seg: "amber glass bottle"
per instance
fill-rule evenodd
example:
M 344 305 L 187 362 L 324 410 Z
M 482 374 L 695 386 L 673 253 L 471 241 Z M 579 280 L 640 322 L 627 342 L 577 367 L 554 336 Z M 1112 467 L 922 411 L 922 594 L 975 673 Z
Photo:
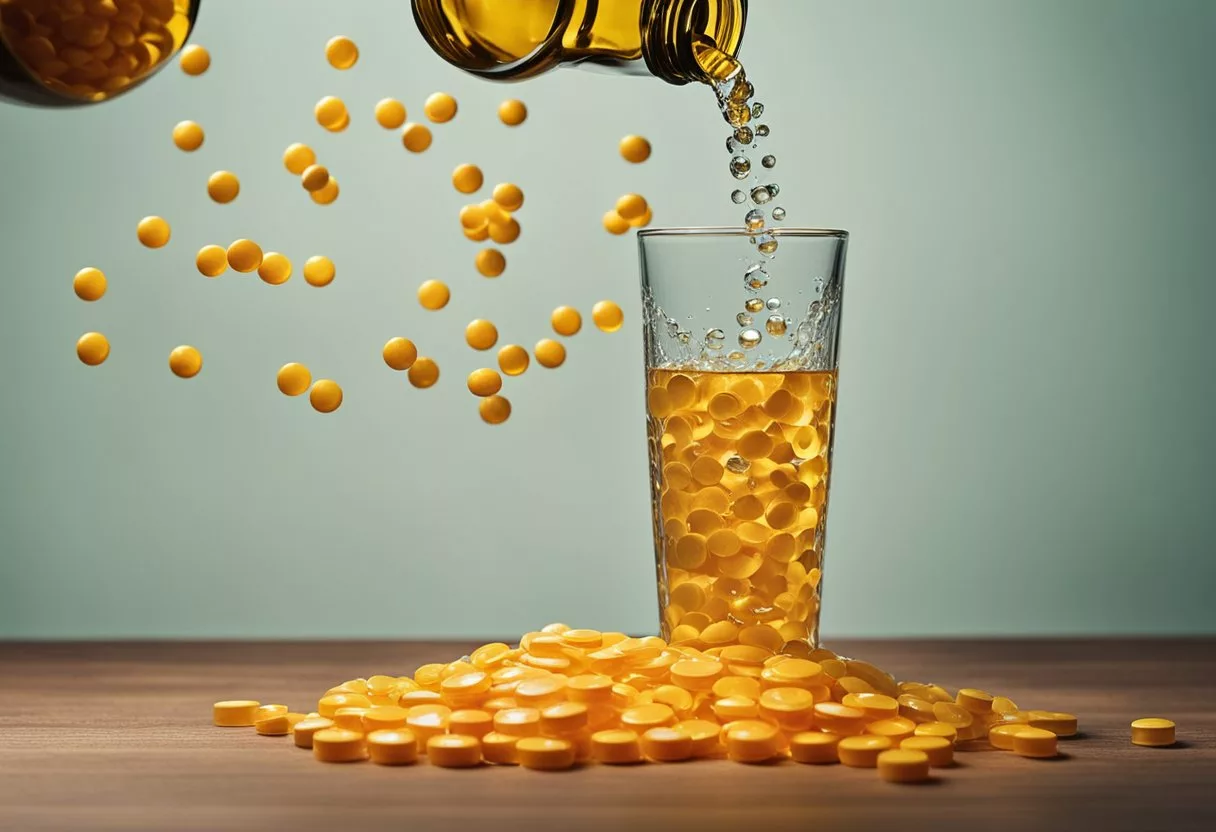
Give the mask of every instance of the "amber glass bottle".
M 743 34 L 748 0 L 412 0 L 414 17 L 425 40 L 443 59 L 462 69 L 489 79 L 516 80 L 531 77 L 563 64 L 589 64 L 631 74 L 649 74 L 674 84 L 696 82 L 713 83 L 726 79 L 739 68 L 735 60 Z
M 196 17 L 200 0 L 0 0 L 0 100 L 8 99 L 39 106 L 71 106 L 102 102 L 130 90 L 159 70 L 185 44 Z

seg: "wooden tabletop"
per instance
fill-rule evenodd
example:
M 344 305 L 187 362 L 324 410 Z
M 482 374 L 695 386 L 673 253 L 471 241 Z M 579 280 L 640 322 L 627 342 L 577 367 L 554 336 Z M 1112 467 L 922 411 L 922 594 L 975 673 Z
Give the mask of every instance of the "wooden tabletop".
M 1071 711 L 1080 716 L 1082 737 L 1062 742 L 1063 758 L 1050 761 L 1023 759 L 1006 752 L 960 753 L 957 767 L 940 771 L 932 784 L 905 786 L 883 783 L 872 770 L 795 764 L 749 766 L 720 761 L 629 767 L 590 766 L 567 773 L 543 773 L 515 768 L 444 770 L 428 766 L 324 765 L 283 738 L 258 737 L 251 729 L 220 729 L 209 724 L 213 701 L 247 697 L 309 711 L 321 691 L 350 677 L 411 672 L 419 663 L 451 660 L 469 648 L 459 643 L 0 643 L 0 829 L 154 829 L 158 830 L 313 829 L 487 829 L 624 830 L 669 829 L 725 830 L 934 829 L 1216 830 L 1216 640 L 1119 640 L 842 642 L 830 645 L 844 654 L 866 658 L 901 677 L 1007 693 L 1021 705 Z M 1129 743 L 1129 721 L 1154 714 L 1176 720 L 1180 743 L 1171 749 L 1140 748 Z

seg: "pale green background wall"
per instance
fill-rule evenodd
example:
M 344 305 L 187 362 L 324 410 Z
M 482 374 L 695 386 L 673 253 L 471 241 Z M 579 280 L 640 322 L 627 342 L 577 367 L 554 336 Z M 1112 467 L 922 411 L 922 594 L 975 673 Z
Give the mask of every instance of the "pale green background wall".
M 213 70 L 197 80 L 170 69 L 132 97 L 89 111 L 49 112 L 0 106 L 0 384 L 0 637 L 511 635 L 555 619 L 640 632 L 655 626 L 644 453 L 634 240 L 605 235 L 598 217 L 626 189 L 650 196 L 659 225 L 734 222 L 720 123 L 708 91 L 566 70 L 509 90 L 457 73 L 423 47 L 403 0 L 205 0 L 195 38 L 213 52 Z M 1216 631 L 1216 549 L 1212 541 L 1216 351 L 1210 339 L 1216 296 L 1211 240 L 1216 211 L 1216 3 L 1095 0 L 895 0 L 843 3 L 754 0 L 743 54 L 766 103 L 791 222 L 851 229 L 842 395 L 826 586 L 826 635 Z M 631 319 L 620 335 L 578 334 L 565 367 L 512 380 L 513 420 L 496 430 L 480 424 L 462 376 L 483 362 L 460 339 L 468 318 L 492 316 L 507 340 L 533 344 L 559 302 L 587 308 L 605 296 L 625 303 Z M 480 279 L 458 228 L 450 169 L 466 160 L 527 190 L 522 234 L 501 280 Z M 339 264 L 336 283 L 318 291 L 296 277 L 278 289 L 232 274 L 207 282 L 191 266 L 197 247 L 248 235 L 296 259 L 327 252 Z M 370 119 L 375 100 L 400 96 L 414 113 L 436 88 L 456 93 L 462 108 L 424 156 L 412 156 Z M 312 205 L 277 160 L 288 142 L 310 141 L 342 182 L 342 198 L 327 210 Z M 330 417 L 274 390 L 275 368 L 294 359 L 344 384 L 347 403 Z M 397 333 L 416 339 L 444 368 L 437 388 L 416 392 L 379 362 L 380 344 Z M 324 93 L 345 96 L 355 124 L 334 136 L 312 123 L 311 106 Z M 336 73 L 321 59 L 324 40 L 339 32 L 356 37 L 364 56 L 354 72 Z M 76 336 L 95 327 L 111 336 L 114 354 L 101 369 L 84 368 L 72 353 Z M 110 294 L 92 306 L 71 295 L 71 274 L 88 263 L 110 274 Z M 170 218 L 174 240 L 161 252 L 140 249 L 133 227 L 148 212 Z M 165 356 L 179 342 L 200 346 L 207 366 L 193 382 L 170 376 Z M 423 313 L 412 292 L 428 276 L 450 280 L 455 298 L 442 314 Z M 242 196 L 228 207 L 209 203 L 204 178 L 221 167 L 242 176 Z M 644 132 L 656 146 L 652 162 L 635 168 L 615 156 L 617 137 Z M 183 117 L 206 126 L 206 147 L 192 156 L 173 149 L 169 130 Z M 531 119 L 514 132 L 495 121 L 495 104 L 509 93 L 529 102 Z

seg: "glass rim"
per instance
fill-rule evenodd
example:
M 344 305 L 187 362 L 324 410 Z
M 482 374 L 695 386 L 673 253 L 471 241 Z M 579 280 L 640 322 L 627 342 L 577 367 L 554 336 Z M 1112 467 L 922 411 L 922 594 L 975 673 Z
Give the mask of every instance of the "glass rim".
M 776 237 L 817 237 L 847 240 L 850 234 L 846 230 L 802 227 L 767 228 L 759 232 L 735 226 L 698 226 L 696 227 L 663 227 L 642 229 L 636 233 L 639 238 L 675 236 L 755 237 L 760 233 L 772 235 Z

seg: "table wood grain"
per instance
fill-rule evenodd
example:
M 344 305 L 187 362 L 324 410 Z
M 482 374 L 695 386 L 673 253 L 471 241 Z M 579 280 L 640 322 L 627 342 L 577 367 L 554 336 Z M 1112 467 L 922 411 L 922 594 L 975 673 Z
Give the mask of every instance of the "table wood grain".
M 721 761 L 630 767 L 589 766 L 566 774 L 501 768 L 453 771 L 425 766 L 389 768 L 369 764 L 324 765 L 283 738 L 259 737 L 250 729 L 221 729 L 210 725 L 210 705 L 221 698 L 253 698 L 309 711 L 320 692 L 344 679 L 378 673 L 405 674 L 423 662 L 450 660 L 469 649 L 461 643 L 316 642 L 0 643 L 0 829 L 271 830 L 477 829 L 634 830 L 663 829 L 731 830 L 934 829 L 1216 830 L 1216 639 L 1118 640 L 900 641 L 844 642 L 830 645 L 842 653 L 868 659 L 904 678 L 977 687 L 1010 695 L 1021 705 L 1077 712 L 1083 736 L 1061 743 L 1065 756 L 1053 761 L 1023 759 L 1005 752 L 960 753 L 957 767 L 940 771 L 933 784 L 904 786 L 882 783 L 874 771 L 795 764 L 747 766 Z M 1129 744 L 1129 722 L 1151 714 L 1178 722 L 1178 747 L 1151 750 Z

